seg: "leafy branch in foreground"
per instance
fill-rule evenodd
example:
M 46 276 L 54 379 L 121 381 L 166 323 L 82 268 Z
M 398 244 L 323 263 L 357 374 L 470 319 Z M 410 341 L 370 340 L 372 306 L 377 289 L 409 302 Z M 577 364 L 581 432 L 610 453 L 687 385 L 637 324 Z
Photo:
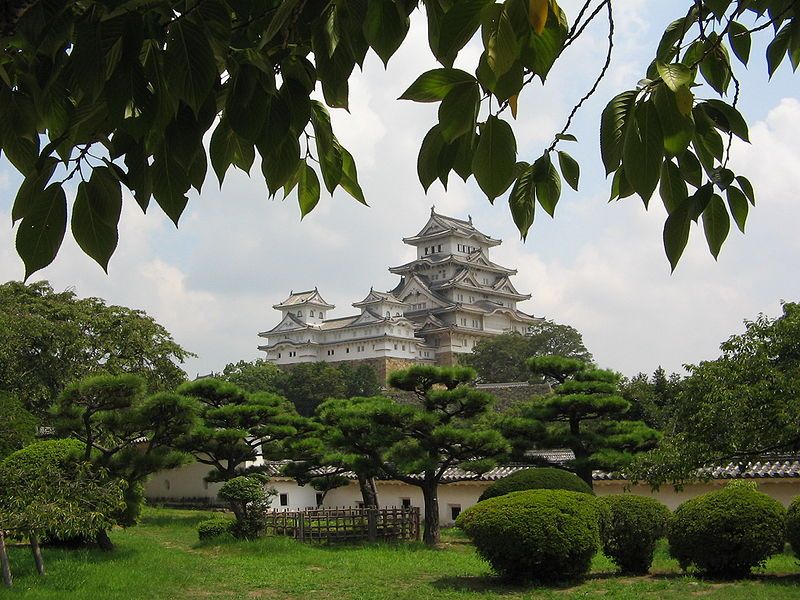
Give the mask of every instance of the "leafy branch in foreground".
M 67 229 L 68 202 L 65 184 L 79 179 L 70 225 L 78 245 L 105 269 L 117 245 L 123 190 L 128 189 L 144 211 L 152 200 L 177 224 L 187 204 L 189 190 L 201 191 L 210 164 L 221 185 L 231 166 L 250 173 L 258 155 L 269 197 L 296 191 L 302 217 L 318 205 L 323 187 L 330 193 L 339 188 L 366 204 L 352 155 L 337 141 L 327 108 L 349 108 L 349 79 L 371 48 L 385 64 L 405 40 L 416 0 L 113 0 L 37 0 L 0 11 L 0 149 L 24 178 L 13 205 L 12 220 L 20 223 L 15 244 L 29 275 L 54 261 Z M 553 216 L 565 181 L 576 190 L 580 179 L 580 165 L 558 145 L 576 138 L 568 132 L 574 115 L 597 88 L 609 67 L 614 39 L 614 0 L 585 0 L 572 24 L 555 0 L 424 0 L 430 49 L 442 67 L 421 74 L 400 98 L 439 103 L 438 120 L 422 141 L 417 172 L 425 190 L 437 179 L 446 187 L 450 173 L 475 180 L 491 202 L 507 193 L 512 216 L 524 240 L 533 224 L 536 204 Z M 663 242 L 673 270 L 686 244 L 692 222 L 702 222 L 709 248 L 716 258 L 729 232 L 731 218 L 742 232 L 755 197 L 750 181 L 727 168 L 733 135 L 748 141 L 747 123 L 737 109 L 740 87 L 729 53 L 748 66 L 752 34 L 773 29 L 765 60 L 770 77 L 787 55 L 794 69 L 800 64 L 800 25 L 796 22 L 797 3 L 791 0 L 687 0 L 684 14 L 666 28 L 643 81 L 612 99 L 601 116 L 601 152 L 607 174 L 613 173 L 611 199 L 638 194 L 646 205 L 657 189 L 668 211 Z M 609 23 L 605 64 L 541 156 L 518 161 L 516 134 L 505 113 L 517 118 L 522 91 L 537 78 L 544 83 L 559 57 L 603 14 Z M 484 49 L 472 73 L 452 67 L 458 53 L 477 35 Z M 707 89 L 722 99 L 703 97 Z

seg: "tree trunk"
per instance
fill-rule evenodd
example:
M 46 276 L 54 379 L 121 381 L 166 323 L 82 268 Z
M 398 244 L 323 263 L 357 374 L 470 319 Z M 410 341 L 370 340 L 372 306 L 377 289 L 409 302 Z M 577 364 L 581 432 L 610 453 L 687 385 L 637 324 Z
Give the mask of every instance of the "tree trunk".
M 440 525 L 438 495 L 438 485 L 434 482 L 425 482 L 421 487 L 423 492 L 425 513 L 424 518 L 424 525 L 423 540 L 426 545 L 433 546 L 437 545 L 440 540 Z
M 374 477 L 366 477 L 359 475 L 358 478 L 359 486 L 361 491 L 363 503 L 365 508 L 379 508 L 377 490 Z
M 104 551 L 109 552 L 114 550 L 114 546 L 108 535 L 108 534 L 105 530 L 97 531 L 96 538 L 96 542 L 99 548 Z
M 41 550 L 39 544 L 37 536 L 32 530 L 29 534 L 29 540 L 31 549 L 34 559 L 37 571 L 41 577 L 42 576 L 45 575 L 45 570 L 42 557 Z
M 576 442 L 572 449 L 576 459 L 577 467 L 574 472 L 591 488 L 593 488 L 592 469 L 588 462 L 589 455 L 580 439 L 580 421 L 577 419 L 570 419 L 570 432 Z
M 10 568 L 10 565 L 6 548 L 5 541 L 4 532 L 0 529 L 0 567 L 2 571 L 2 576 L 3 584 L 8 588 L 12 587 L 13 581 Z

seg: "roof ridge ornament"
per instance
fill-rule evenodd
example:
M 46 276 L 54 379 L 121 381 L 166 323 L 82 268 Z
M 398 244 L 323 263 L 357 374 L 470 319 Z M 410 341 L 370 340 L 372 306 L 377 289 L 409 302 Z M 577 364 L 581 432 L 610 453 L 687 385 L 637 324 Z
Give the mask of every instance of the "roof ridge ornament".
M 434 215 L 435 213 L 435 204 L 431 206 L 431 215 Z

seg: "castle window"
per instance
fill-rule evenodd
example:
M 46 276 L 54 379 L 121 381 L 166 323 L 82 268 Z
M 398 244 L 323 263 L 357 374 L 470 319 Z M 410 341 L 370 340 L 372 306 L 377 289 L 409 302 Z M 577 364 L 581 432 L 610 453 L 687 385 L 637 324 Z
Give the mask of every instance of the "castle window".
M 314 310 L 311 310 L 310 313 L 310 317 L 314 317 L 315 315 L 315 314 Z
M 387 311 L 386 313 L 386 317 L 389 318 L 391 317 L 391 315 L 390 311 Z
M 281 353 L 278 353 L 277 356 L 278 359 L 282 358 L 281 357 Z
M 395 350 L 399 349 L 398 348 L 398 346 L 395 342 L 394 347 Z
M 302 317 L 302 311 L 300 310 L 298 310 L 296 316 L 298 317 Z
M 287 493 L 281 493 L 279 497 L 280 506 L 288 506 L 289 502 Z
M 425 255 L 428 255 L 428 247 L 425 247 Z
M 402 346 L 402 350 L 405 351 L 406 349 L 406 347 L 404 343 Z
M 350 348 L 348 347 L 346 347 L 346 353 L 350 353 Z
M 440 245 L 438 245 L 437 250 L 439 252 L 443 251 L 442 250 L 442 246 Z

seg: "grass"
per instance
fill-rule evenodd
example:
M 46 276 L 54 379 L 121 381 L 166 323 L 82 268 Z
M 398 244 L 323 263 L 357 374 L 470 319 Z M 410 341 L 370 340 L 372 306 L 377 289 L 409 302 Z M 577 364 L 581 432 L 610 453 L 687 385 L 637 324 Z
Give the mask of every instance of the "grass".
M 30 554 L 23 548 L 12 548 L 11 557 L 16 586 L 10 590 L 0 589 L 0 598 L 93 600 L 231 598 L 354 600 L 483 599 L 487 598 L 520 599 L 682 599 L 698 596 L 723 600 L 788 599 L 800 598 L 800 564 L 790 552 L 775 557 L 749 579 L 733 582 L 710 581 L 682 574 L 663 546 L 658 549 L 652 575 L 641 577 L 615 576 L 613 564 L 601 554 L 595 558 L 590 576 L 582 582 L 555 588 L 507 586 L 498 580 L 477 556 L 468 541 L 456 531 L 445 532 L 443 547 L 433 550 L 418 544 L 385 544 L 327 548 L 302 544 L 285 538 L 269 538 L 253 542 L 230 541 L 198 544 L 195 527 L 208 513 L 149 508 L 139 526 L 114 532 L 112 537 L 118 548 L 111 554 L 92 549 L 78 550 L 44 549 L 47 577 L 37 577 Z

